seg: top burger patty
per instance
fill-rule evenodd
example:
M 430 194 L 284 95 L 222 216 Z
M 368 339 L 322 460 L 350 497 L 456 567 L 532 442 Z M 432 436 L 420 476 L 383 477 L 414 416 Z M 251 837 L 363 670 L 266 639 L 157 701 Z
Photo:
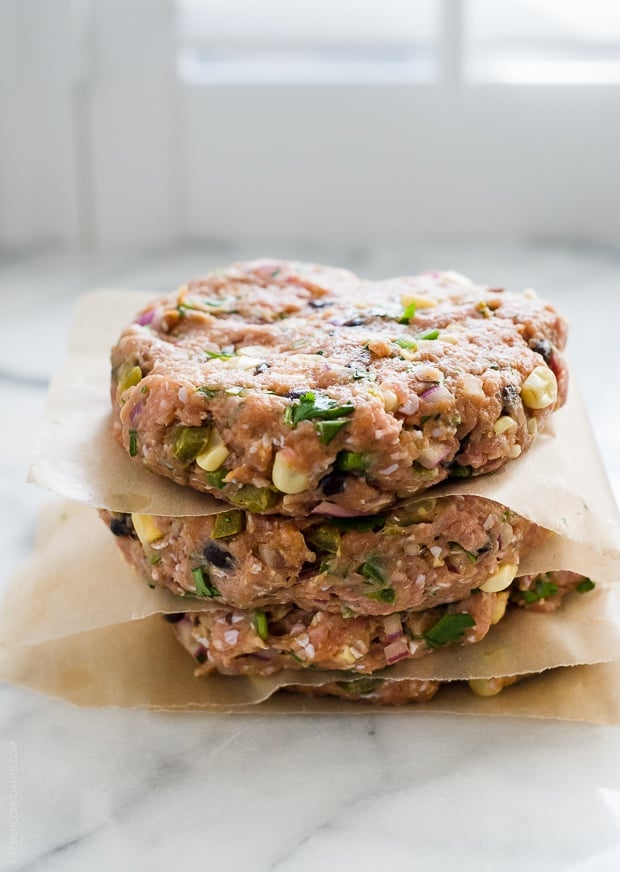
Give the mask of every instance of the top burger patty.
M 236 265 L 191 283 L 145 309 L 124 331 L 112 352 L 112 389 L 116 435 L 129 454 L 151 471 L 219 497 L 251 512 L 304 516 L 310 512 L 337 515 L 370 514 L 450 477 L 476 475 L 495 470 L 528 449 L 551 413 L 565 402 L 568 375 L 562 356 L 567 326 L 553 308 L 531 294 L 516 295 L 476 285 L 458 274 L 437 272 L 376 282 L 364 281 L 345 270 L 265 260 Z

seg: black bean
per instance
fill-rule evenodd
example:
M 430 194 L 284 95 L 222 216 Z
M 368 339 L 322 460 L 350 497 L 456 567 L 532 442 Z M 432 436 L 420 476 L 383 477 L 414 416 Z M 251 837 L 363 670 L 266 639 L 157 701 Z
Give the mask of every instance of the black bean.
M 234 558 L 229 552 L 214 541 L 210 541 L 204 549 L 204 556 L 206 560 L 218 568 L 223 569 L 230 568 L 234 562 Z
M 181 621 L 184 617 L 186 613 L 173 613 L 171 614 L 164 614 L 163 616 L 164 620 L 170 623 L 176 623 Z
M 270 364 L 266 362 L 260 362 L 256 367 L 253 374 L 257 375 L 265 371 L 270 368 Z
M 550 365 L 553 355 L 553 346 L 549 340 L 543 338 L 541 339 L 534 339 L 530 341 L 530 348 L 535 352 L 541 355 L 546 363 Z
M 346 474 L 337 471 L 333 471 L 324 476 L 319 482 L 319 486 L 325 495 L 329 496 L 342 493 L 344 491 L 346 482 Z
M 367 319 L 362 316 L 357 316 L 347 321 L 343 322 L 342 326 L 352 327 L 355 326 L 359 326 L 363 325 L 367 323 Z
M 502 412 L 509 415 L 515 410 L 519 402 L 519 392 L 517 387 L 511 384 L 508 384 L 502 390 L 501 395 L 503 403 Z
M 130 514 L 120 514 L 112 517 L 109 526 L 111 532 L 116 536 L 125 536 L 137 538 Z

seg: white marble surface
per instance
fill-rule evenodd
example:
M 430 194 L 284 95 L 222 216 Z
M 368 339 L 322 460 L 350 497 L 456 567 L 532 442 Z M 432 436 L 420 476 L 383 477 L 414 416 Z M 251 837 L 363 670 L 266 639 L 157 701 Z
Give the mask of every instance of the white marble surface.
M 423 870 L 569 870 L 595 872 L 620 869 L 620 729 L 567 723 L 442 716 L 393 716 L 383 713 L 361 717 L 158 715 L 141 711 L 81 710 L 11 687 L 1 687 L 0 868 L 47 872 L 189 868 L 205 870 Z M 620 497 L 619 402 L 620 250 L 583 248 L 567 245 L 434 245 L 402 250 L 364 251 L 213 245 L 140 256 L 46 253 L 0 262 L 0 479 L 2 579 L 25 557 L 31 544 L 37 508 L 48 496 L 23 484 L 48 377 L 62 359 L 72 302 L 78 293 L 93 286 L 164 289 L 217 264 L 262 253 L 334 262 L 372 277 L 443 266 L 516 289 L 531 285 L 562 307 L 572 320 L 571 351 L 575 372 L 584 387 L 594 427 L 616 496 Z

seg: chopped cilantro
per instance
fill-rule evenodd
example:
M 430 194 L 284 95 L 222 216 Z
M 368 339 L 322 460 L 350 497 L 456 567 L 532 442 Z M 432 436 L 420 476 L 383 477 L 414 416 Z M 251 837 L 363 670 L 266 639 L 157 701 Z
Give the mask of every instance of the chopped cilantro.
M 477 563 L 479 558 L 478 555 L 474 552 L 469 551 L 463 547 L 460 543 L 452 541 L 448 543 L 451 549 L 456 549 L 465 554 L 465 555 L 470 562 L 474 564 Z
M 221 595 L 219 591 L 211 582 L 206 579 L 202 567 L 198 567 L 192 570 L 192 575 L 195 585 L 197 595 L 208 598 L 213 598 Z
M 530 604 L 546 598 L 558 592 L 558 588 L 555 583 L 550 581 L 547 575 L 542 578 L 538 578 L 535 583 L 534 588 L 529 590 L 520 590 L 519 593 L 526 603 Z
M 459 640 L 467 628 L 475 626 L 475 621 L 468 613 L 458 613 L 456 614 L 446 614 L 425 633 L 423 637 L 429 647 L 436 648 Z
M 319 436 L 319 441 L 323 444 L 329 444 L 337 434 L 348 422 L 348 419 L 338 419 L 323 421 L 317 421 L 315 426 Z
M 129 429 L 129 455 L 132 457 L 136 456 L 138 448 L 137 430 L 133 429 Z
M 236 352 L 214 352 L 206 350 L 204 352 L 209 359 L 220 359 L 224 360 L 231 359 L 232 357 L 236 356 Z
M 286 423 L 290 423 L 295 427 L 300 421 L 314 419 L 333 420 L 352 413 L 354 409 L 353 403 L 339 405 L 338 402 L 322 395 L 318 395 L 311 391 L 307 391 L 294 403 L 285 410 L 284 419 Z
M 160 563 L 162 559 L 162 556 L 158 554 L 152 554 L 149 559 L 150 564 L 153 565 Z
M 403 324 L 407 324 L 414 318 L 416 310 L 416 306 L 415 302 L 411 302 L 404 310 L 402 314 L 398 319 L 398 323 Z
M 586 578 L 580 582 L 576 587 L 576 591 L 583 594 L 595 588 L 596 584 L 590 578 Z

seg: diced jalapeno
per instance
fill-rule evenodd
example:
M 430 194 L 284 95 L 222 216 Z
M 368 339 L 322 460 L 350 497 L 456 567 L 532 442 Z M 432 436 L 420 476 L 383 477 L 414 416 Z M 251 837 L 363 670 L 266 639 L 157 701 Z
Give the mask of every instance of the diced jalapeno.
M 233 509 L 216 515 L 211 535 L 212 539 L 225 538 L 237 534 L 243 530 L 245 520 L 243 511 Z
M 267 511 L 275 505 L 278 499 L 277 493 L 272 489 L 265 487 L 258 487 L 249 484 L 243 486 L 235 493 L 229 495 L 229 499 L 235 504 L 253 513 L 259 513 Z
M 347 693 L 365 695 L 371 693 L 384 683 L 384 679 L 364 677 L 366 678 L 360 678 L 350 681 L 339 681 L 337 685 Z
M 366 598 L 376 601 L 389 604 L 394 604 L 396 596 L 395 595 L 395 590 L 391 588 L 384 588 L 365 594 Z
M 174 439 L 173 452 L 175 456 L 182 464 L 187 465 L 193 461 L 206 447 L 211 429 L 207 427 L 181 427 L 176 432 Z
M 590 591 L 594 589 L 596 585 L 591 579 L 586 578 L 579 583 L 576 587 L 577 592 L 582 593 L 582 594 Z
M 341 540 L 340 533 L 337 529 L 327 524 L 323 524 L 307 532 L 306 537 L 310 543 L 320 551 L 326 551 L 332 553 L 337 553 L 339 549 Z
M 136 365 L 132 367 L 124 367 L 119 371 L 118 388 L 120 392 L 123 392 L 129 388 L 138 384 L 142 378 L 142 372 L 140 367 Z
M 371 556 L 357 568 L 357 572 L 370 580 L 382 585 L 386 584 L 385 574 L 383 568 L 374 556 Z
M 368 468 L 369 460 L 366 455 L 360 453 L 345 450 L 338 453 L 335 464 L 337 470 L 345 472 L 364 471 Z
M 222 467 L 221 468 L 212 472 L 206 473 L 205 478 L 208 484 L 213 488 L 222 489 L 225 484 L 224 480 L 229 471 L 226 468 Z
M 255 610 L 252 617 L 252 622 L 259 637 L 264 641 L 268 638 L 268 622 L 266 614 L 263 611 Z

